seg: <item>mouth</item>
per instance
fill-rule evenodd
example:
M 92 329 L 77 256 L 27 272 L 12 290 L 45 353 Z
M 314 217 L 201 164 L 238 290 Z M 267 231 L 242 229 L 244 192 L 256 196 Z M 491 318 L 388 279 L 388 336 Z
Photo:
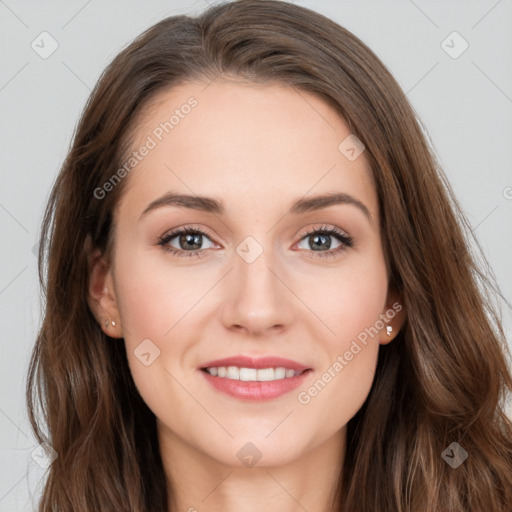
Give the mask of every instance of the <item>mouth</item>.
M 216 390 L 242 400 L 262 401 L 276 398 L 291 391 L 300 385 L 313 369 L 291 360 L 272 356 L 257 358 L 242 356 L 228 358 L 209 362 L 199 368 L 207 380 Z

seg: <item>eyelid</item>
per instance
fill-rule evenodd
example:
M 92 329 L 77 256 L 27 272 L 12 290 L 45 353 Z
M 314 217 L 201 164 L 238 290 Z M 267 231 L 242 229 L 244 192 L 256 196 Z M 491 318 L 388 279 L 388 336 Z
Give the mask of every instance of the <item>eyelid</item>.
M 319 232 L 326 232 L 330 234 L 335 234 L 340 236 L 342 235 L 348 239 L 353 238 L 345 230 L 337 227 L 333 225 L 324 224 L 320 223 L 321 224 L 315 224 L 304 233 L 301 236 L 300 240 L 312 234 Z
M 221 245 L 216 241 L 216 235 L 212 231 L 205 227 L 194 224 L 177 227 L 169 230 L 159 237 L 157 238 L 160 240 L 171 237 L 173 238 L 179 235 L 183 232 L 198 232 L 199 234 L 206 235 L 214 244 Z

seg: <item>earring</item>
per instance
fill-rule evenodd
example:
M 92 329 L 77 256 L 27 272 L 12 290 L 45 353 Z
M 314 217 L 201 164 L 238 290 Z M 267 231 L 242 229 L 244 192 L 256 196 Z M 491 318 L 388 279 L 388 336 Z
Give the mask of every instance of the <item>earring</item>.
M 116 326 L 116 322 L 112 320 L 113 321 L 109 322 L 107 319 L 105 322 L 105 327 L 108 327 L 111 322 L 112 326 Z
M 389 325 L 386 326 L 386 331 L 388 336 L 391 336 L 391 333 L 393 329 L 391 329 L 393 328 Z

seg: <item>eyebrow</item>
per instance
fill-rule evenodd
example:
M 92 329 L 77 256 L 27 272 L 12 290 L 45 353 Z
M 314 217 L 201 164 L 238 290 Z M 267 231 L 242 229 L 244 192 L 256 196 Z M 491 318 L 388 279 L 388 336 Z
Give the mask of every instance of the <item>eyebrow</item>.
M 141 214 L 139 221 L 150 212 L 159 208 L 167 206 L 173 206 L 192 209 L 220 215 L 225 215 L 225 210 L 222 201 L 209 197 L 194 195 L 180 194 L 172 192 L 168 192 L 150 203 Z M 364 203 L 350 195 L 345 193 L 328 193 L 308 198 L 302 198 L 295 201 L 289 210 L 289 214 L 296 215 L 319 210 L 330 206 L 344 204 L 353 205 L 363 212 L 371 224 L 373 220 L 369 210 Z

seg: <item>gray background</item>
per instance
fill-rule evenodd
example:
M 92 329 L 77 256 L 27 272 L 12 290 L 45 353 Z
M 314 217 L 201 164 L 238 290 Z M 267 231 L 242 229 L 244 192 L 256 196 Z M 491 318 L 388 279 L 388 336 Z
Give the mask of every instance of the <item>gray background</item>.
M 166 16 L 181 13 L 197 14 L 208 4 L 204 1 L 108 1 L 102 0 L 30 1 L 0 0 L 0 131 L 0 173 L 0 221 L 2 230 L 0 284 L 1 345 L 1 381 L 0 424 L 1 440 L 0 511 L 34 510 L 29 493 L 39 493 L 38 483 L 45 472 L 30 458 L 36 444 L 28 426 L 24 397 L 28 358 L 40 320 L 40 301 L 34 245 L 37 240 L 44 205 L 53 182 L 67 152 L 75 125 L 92 87 L 105 67 L 119 50 L 143 30 Z M 355 33 L 377 53 L 400 83 L 422 120 L 442 165 L 495 273 L 504 296 L 512 301 L 512 68 L 512 0 L 435 1 L 415 0 L 373 1 L 296 1 L 326 15 Z M 44 30 L 58 42 L 58 49 L 46 59 L 41 58 L 30 45 Z M 455 30 L 469 43 L 468 49 L 457 58 L 449 56 L 440 44 Z M 462 41 L 450 37 L 445 44 L 452 53 L 461 49 Z M 511 311 L 503 305 L 503 314 L 510 344 Z

